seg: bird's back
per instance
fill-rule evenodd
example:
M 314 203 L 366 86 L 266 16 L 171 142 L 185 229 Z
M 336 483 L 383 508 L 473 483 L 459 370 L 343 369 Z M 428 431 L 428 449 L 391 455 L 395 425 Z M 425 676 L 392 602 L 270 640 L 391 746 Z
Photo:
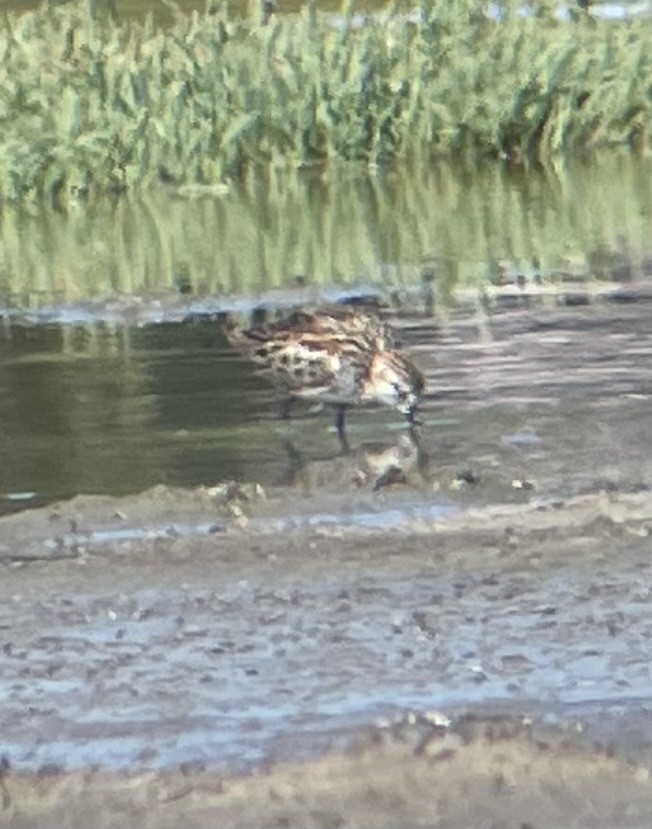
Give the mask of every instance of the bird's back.
M 300 310 L 277 322 L 261 326 L 258 330 L 262 336 L 294 336 L 309 335 L 338 338 L 361 338 L 369 348 L 382 349 L 394 346 L 394 335 L 389 325 L 376 315 L 339 306 L 330 306 L 316 311 Z
M 361 379 L 367 370 L 376 347 L 379 332 L 372 317 L 339 310 L 318 312 L 297 311 L 282 320 L 245 329 L 231 329 L 227 334 L 232 344 L 247 355 L 273 382 L 296 396 L 341 402 L 356 402 Z
M 376 402 L 398 406 L 398 394 L 405 396 L 414 392 L 420 397 L 418 373 L 409 361 L 393 349 L 393 333 L 387 323 L 372 314 L 339 307 L 316 311 L 297 311 L 282 320 L 255 326 L 249 329 L 231 329 L 228 335 L 232 344 L 241 350 L 277 385 L 294 396 L 351 405 Z

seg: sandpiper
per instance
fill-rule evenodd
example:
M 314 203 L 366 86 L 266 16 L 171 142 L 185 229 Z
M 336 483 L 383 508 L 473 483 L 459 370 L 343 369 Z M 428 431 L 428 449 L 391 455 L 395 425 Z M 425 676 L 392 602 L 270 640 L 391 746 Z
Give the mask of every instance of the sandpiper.
M 348 407 L 372 404 L 385 405 L 399 409 L 411 427 L 424 389 L 424 377 L 414 364 L 395 349 L 392 331 L 382 319 L 370 313 L 336 307 L 317 311 L 297 311 L 283 320 L 246 329 L 231 327 L 226 333 L 232 344 L 241 350 L 283 391 L 288 404 L 283 412 L 287 415 L 292 398 L 335 405 L 337 411 L 336 426 L 340 441 L 346 447 L 345 416 Z

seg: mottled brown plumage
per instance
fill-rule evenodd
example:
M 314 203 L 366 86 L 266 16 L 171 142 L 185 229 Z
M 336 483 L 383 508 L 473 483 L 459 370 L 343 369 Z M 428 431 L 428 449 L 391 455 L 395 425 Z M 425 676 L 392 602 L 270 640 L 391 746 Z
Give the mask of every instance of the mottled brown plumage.
M 390 328 L 380 319 L 370 314 L 338 308 L 312 312 L 298 311 L 283 320 L 246 329 L 231 328 L 228 334 L 231 343 L 244 352 L 287 396 L 333 404 L 338 407 L 337 428 L 344 441 L 344 412 L 347 407 L 376 403 L 396 407 L 412 423 L 424 386 L 423 376 L 410 361 L 393 348 L 394 339 Z

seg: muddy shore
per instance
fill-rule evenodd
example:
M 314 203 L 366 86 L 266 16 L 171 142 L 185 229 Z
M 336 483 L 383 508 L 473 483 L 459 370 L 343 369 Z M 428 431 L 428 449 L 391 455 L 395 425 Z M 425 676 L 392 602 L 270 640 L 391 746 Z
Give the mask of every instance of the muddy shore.
M 87 498 L 3 519 L 3 546 L 11 552 L 1 582 L 4 704 L 0 722 L 4 757 L 2 825 L 15 827 L 44 825 L 93 826 L 252 825 L 366 826 L 419 825 L 643 826 L 652 811 L 652 712 L 649 706 L 650 565 L 648 529 L 652 524 L 652 495 L 597 492 L 555 502 L 473 507 L 445 518 L 409 518 L 389 529 L 354 528 L 346 520 L 316 527 L 297 521 L 280 534 L 271 520 L 286 500 L 254 495 L 158 490 L 130 499 Z M 113 525 L 165 526 L 175 511 L 216 529 L 207 536 L 93 541 L 84 528 Z M 73 529 L 80 543 L 57 548 L 43 542 L 61 522 Z M 310 498 L 301 507 L 310 516 Z
M 63 827 L 140 825 L 144 827 L 263 826 L 354 827 L 431 826 L 551 827 L 644 827 L 650 825 L 649 767 L 630 764 L 602 750 L 585 751 L 556 734 L 535 734 L 510 722 L 462 723 L 459 729 L 443 737 L 436 734 L 419 752 L 403 740 L 387 745 L 370 745 L 346 754 L 333 754 L 308 763 L 280 765 L 254 776 L 224 779 L 209 772 L 111 774 L 88 772 L 13 778 L 4 787 L 5 826 L 19 827 L 54 825 Z
M 647 455 L 651 338 L 646 306 L 574 311 L 516 309 L 494 324 L 488 341 L 467 321 L 449 325 L 434 351 L 416 325 L 407 331 L 408 343 L 439 393 L 425 402 L 422 446 L 397 433 L 378 444 L 359 440 L 351 456 L 314 459 L 304 439 L 319 423 L 298 424 L 302 452 L 291 456 L 293 475 L 283 487 L 225 484 L 193 488 L 159 487 L 123 498 L 85 496 L 0 518 L 0 734 L 0 826 L 330 826 L 644 827 L 652 814 L 651 584 L 652 479 Z

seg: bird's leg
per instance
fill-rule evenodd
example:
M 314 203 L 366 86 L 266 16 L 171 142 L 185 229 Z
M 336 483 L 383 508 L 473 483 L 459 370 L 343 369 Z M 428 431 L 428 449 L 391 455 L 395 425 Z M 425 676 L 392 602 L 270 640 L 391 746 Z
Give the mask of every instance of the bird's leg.
M 428 454 L 423 445 L 420 431 L 415 423 L 409 426 L 408 434 L 409 438 L 416 450 L 417 456 L 417 468 L 422 479 L 426 481 L 430 479 L 430 459 Z
M 347 409 L 347 405 L 340 405 L 337 407 L 336 422 L 336 428 L 342 452 L 346 454 L 350 452 L 350 448 L 346 434 L 345 427 L 345 418 Z
M 294 403 L 294 399 L 291 395 L 287 395 L 281 400 L 279 410 L 279 415 L 280 419 L 285 420 L 289 419 Z
M 410 431 L 414 430 L 418 426 L 422 423 L 416 419 L 416 408 L 409 408 L 405 414 L 407 425 Z
M 423 445 L 419 428 L 422 424 L 415 418 L 416 408 L 410 408 L 406 413 L 406 418 L 409 437 L 417 452 L 417 467 L 422 478 L 425 482 L 430 479 L 430 459 Z

